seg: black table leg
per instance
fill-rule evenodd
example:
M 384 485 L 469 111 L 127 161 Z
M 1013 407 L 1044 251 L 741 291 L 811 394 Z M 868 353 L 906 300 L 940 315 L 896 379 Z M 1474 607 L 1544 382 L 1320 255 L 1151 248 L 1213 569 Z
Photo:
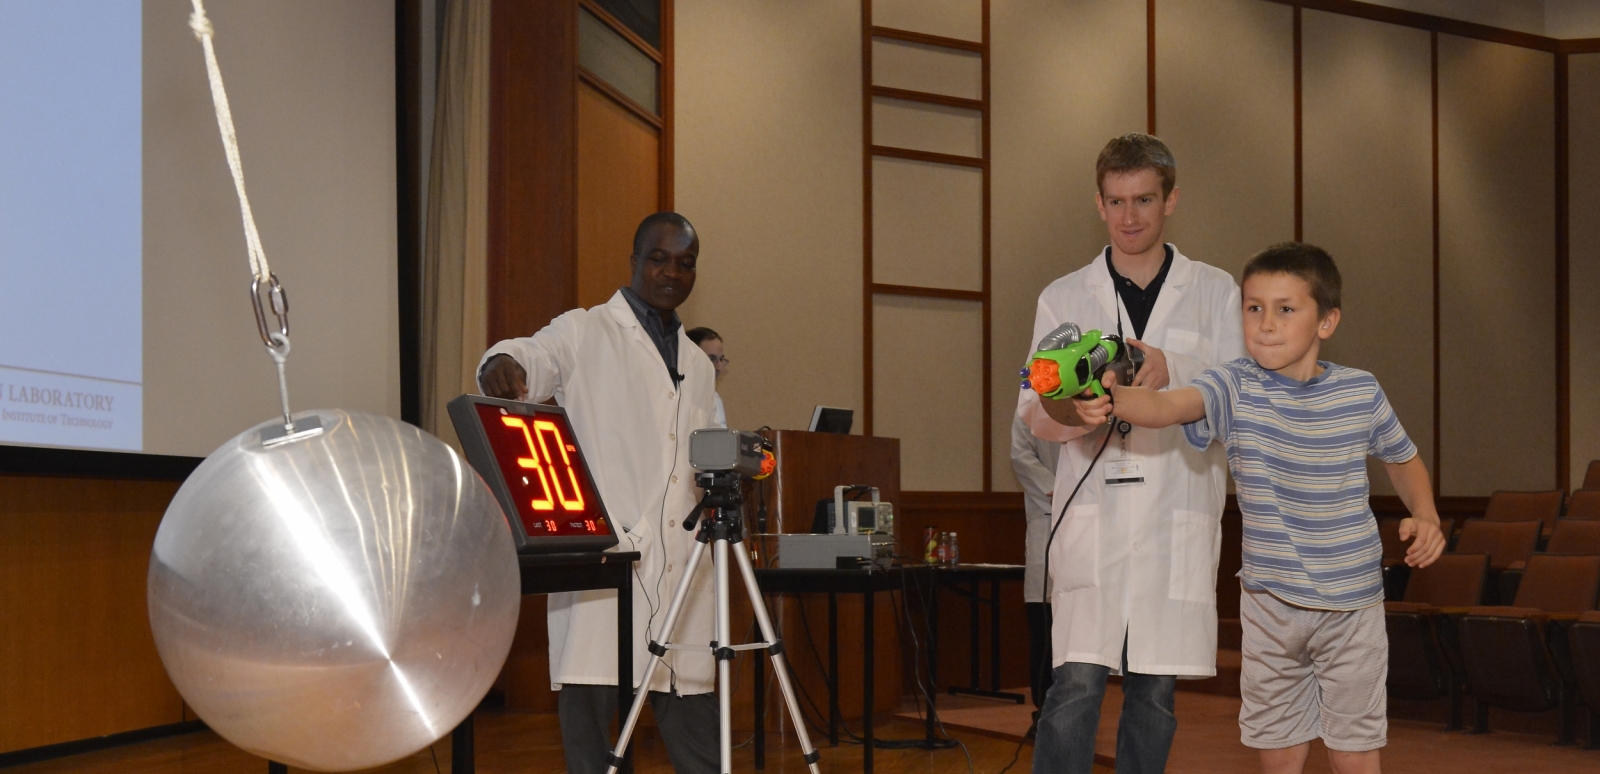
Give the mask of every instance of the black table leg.
M 828 607 L 829 673 L 827 677 L 829 690 L 829 738 L 831 746 L 838 747 L 839 706 L 838 695 L 837 603 L 836 594 L 831 592 L 828 595 Z
M 935 727 L 935 705 L 937 694 L 938 653 L 937 648 L 939 627 L 938 622 L 939 599 L 938 594 L 940 585 L 936 573 L 929 573 L 930 586 L 927 601 L 926 620 L 928 625 L 927 640 L 927 661 L 928 683 L 926 694 L 928 704 L 925 716 L 925 736 L 928 741 L 936 740 Z
M 1001 691 L 1001 666 L 1000 643 L 1001 635 L 1000 612 L 1000 580 L 991 580 L 990 612 L 991 616 L 991 689 L 997 693 Z
M 765 754 L 765 659 L 769 657 L 771 650 L 763 650 L 752 660 L 755 723 L 754 744 L 754 769 L 764 770 Z
M 970 678 L 969 683 L 975 690 L 981 687 L 980 667 L 981 658 L 980 647 L 980 611 L 981 597 L 979 591 L 979 581 L 975 578 L 970 581 L 969 594 L 969 601 L 970 623 L 969 627 L 970 661 Z
M 475 770 L 474 725 L 474 716 L 470 714 L 452 731 L 452 751 L 451 756 L 452 774 L 472 774 Z
M 288 768 L 286 764 L 268 760 L 268 774 L 288 774 Z
M 863 771 L 867 774 L 873 772 L 874 732 L 873 728 L 875 640 L 874 595 L 870 589 L 863 596 L 863 642 L 864 652 L 863 672 L 864 676 L 863 695 L 863 746 L 864 750 Z
M 618 585 L 617 615 L 618 699 L 618 729 L 623 728 L 635 694 L 632 685 L 632 652 L 634 641 L 632 607 L 633 576 L 630 568 L 621 564 L 622 569 Z M 619 774 L 632 774 L 633 769 L 632 745 L 623 753 L 624 762 L 619 769 Z M 643 686 L 643 690 L 648 690 L 648 686 Z

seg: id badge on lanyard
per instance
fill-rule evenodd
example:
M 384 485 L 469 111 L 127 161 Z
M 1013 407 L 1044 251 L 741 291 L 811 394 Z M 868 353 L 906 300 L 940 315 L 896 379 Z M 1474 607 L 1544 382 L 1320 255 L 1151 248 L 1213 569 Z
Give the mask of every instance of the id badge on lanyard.
M 1119 455 L 1104 466 L 1104 485 L 1110 487 L 1143 485 L 1145 481 L 1142 469 L 1144 458 L 1129 451 L 1129 434 L 1132 428 L 1128 422 L 1118 421 L 1114 430 L 1120 434 Z
M 1144 461 L 1143 457 L 1131 453 L 1129 446 L 1129 435 L 1132 429 L 1131 424 L 1125 421 L 1118 420 L 1113 429 L 1120 435 L 1119 452 L 1118 456 L 1107 463 L 1104 468 L 1105 472 L 1104 485 L 1108 487 L 1131 486 L 1139 486 L 1145 483 L 1142 467 Z M 1114 299 L 1117 307 L 1117 320 L 1118 336 L 1123 342 L 1127 341 L 1123 333 L 1120 299 Z

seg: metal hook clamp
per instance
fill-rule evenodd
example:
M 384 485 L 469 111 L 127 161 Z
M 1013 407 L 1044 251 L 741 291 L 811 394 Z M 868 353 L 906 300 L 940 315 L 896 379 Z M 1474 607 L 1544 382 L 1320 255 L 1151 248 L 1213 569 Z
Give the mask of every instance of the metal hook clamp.
M 289 307 L 286 294 L 275 274 L 268 274 L 266 287 L 259 276 L 251 281 L 251 298 L 259 333 L 264 345 L 270 350 L 276 351 L 279 345 L 269 324 L 267 317 L 268 307 L 277 324 L 276 335 L 286 341 L 289 331 L 288 311 Z

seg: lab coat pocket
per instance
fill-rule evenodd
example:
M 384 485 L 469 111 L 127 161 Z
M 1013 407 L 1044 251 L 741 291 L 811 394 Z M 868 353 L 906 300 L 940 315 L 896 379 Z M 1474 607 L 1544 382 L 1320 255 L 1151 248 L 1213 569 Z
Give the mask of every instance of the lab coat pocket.
M 1209 360 L 1203 351 L 1209 344 L 1208 340 L 1195 331 L 1173 328 L 1166 331 L 1164 348 L 1187 356 L 1203 360 Z
M 1052 594 L 1060 593 L 1098 586 L 1098 558 L 1100 551 L 1099 509 L 1097 504 L 1072 505 L 1068 510 L 1051 544 L 1049 557 Z
M 1220 525 L 1218 517 L 1201 512 L 1182 510 L 1174 510 L 1169 573 L 1168 595 L 1170 599 L 1191 602 L 1215 602 L 1217 564 L 1220 546 Z

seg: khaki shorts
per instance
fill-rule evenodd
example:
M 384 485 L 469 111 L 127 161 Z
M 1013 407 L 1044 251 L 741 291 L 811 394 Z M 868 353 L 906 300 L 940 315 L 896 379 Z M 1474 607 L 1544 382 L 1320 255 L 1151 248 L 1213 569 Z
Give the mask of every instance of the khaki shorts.
M 1322 611 L 1291 606 L 1266 592 L 1244 590 L 1241 595 L 1242 657 L 1240 726 L 1242 743 L 1254 749 L 1279 749 L 1300 745 L 1320 736 L 1331 750 L 1360 753 L 1386 745 L 1386 686 L 1388 647 L 1384 609 L 1381 604 L 1354 611 Z

